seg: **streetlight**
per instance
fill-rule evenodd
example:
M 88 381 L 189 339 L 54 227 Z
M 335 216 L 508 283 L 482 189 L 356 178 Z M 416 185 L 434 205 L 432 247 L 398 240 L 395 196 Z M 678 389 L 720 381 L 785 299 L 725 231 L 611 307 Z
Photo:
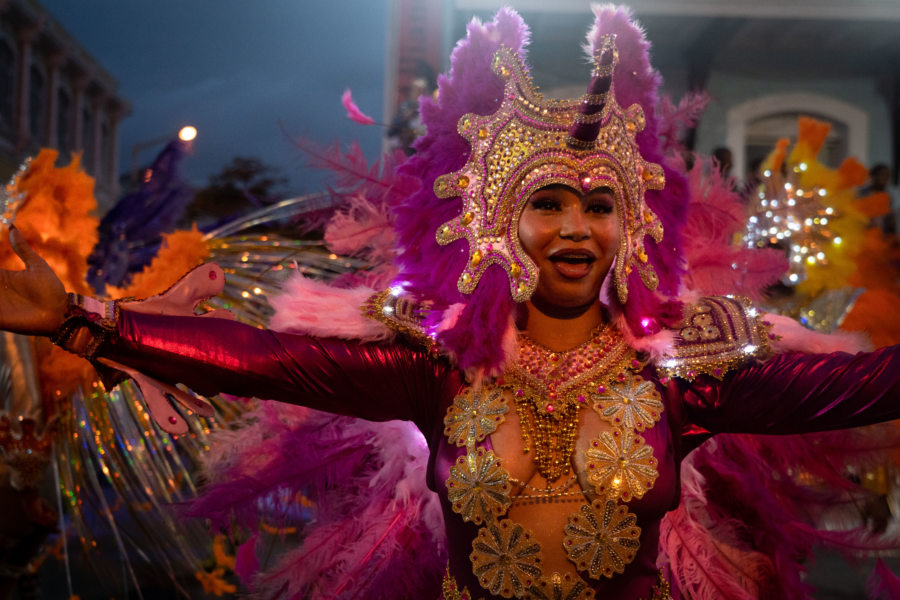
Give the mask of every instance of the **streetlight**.
M 180 129 L 178 135 L 179 139 L 185 142 L 191 142 L 196 138 L 197 134 L 197 129 L 193 126 L 189 125 Z
M 141 151 L 165 142 L 171 141 L 173 137 L 170 133 L 169 135 L 162 136 L 133 144 L 131 150 L 131 179 L 136 184 L 139 180 L 139 175 L 138 156 Z M 177 138 L 185 143 L 190 143 L 197 137 L 197 130 L 195 126 L 188 125 L 181 128 L 177 134 Z

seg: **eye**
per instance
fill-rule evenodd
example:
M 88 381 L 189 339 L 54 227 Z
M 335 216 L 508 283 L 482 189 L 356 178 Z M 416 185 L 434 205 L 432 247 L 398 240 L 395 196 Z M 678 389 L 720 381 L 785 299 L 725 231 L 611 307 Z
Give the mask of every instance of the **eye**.
M 584 209 L 586 213 L 597 214 L 612 214 L 614 211 L 614 207 L 611 199 L 607 200 L 601 199 L 588 200 Z
M 558 200 L 548 197 L 537 196 L 532 198 L 529 202 L 529 205 L 532 210 L 541 211 L 557 211 L 561 210 L 561 204 Z

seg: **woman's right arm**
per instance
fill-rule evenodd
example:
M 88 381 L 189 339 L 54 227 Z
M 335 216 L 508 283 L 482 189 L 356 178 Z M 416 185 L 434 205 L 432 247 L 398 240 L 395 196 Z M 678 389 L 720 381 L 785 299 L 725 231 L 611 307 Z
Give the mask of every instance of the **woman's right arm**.
M 89 322 L 98 328 L 109 328 L 106 319 L 93 314 L 72 321 L 64 287 L 44 260 L 31 249 L 16 229 L 10 228 L 10 244 L 26 266 L 21 271 L 0 270 L 0 329 L 16 333 L 54 337 L 65 347 L 78 351 L 90 346 L 92 358 L 106 357 L 169 383 L 182 383 L 203 394 L 222 392 L 302 404 L 317 409 L 374 420 L 407 419 L 421 424 L 430 422 L 433 415 L 427 414 L 437 397 L 458 386 L 459 374 L 445 362 L 403 341 L 392 344 L 364 344 L 332 339 L 321 339 L 262 330 L 223 319 L 152 315 L 122 310 L 114 334 L 90 339 L 90 328 L 77 325 Z M 196 299 L 175 297 L 167 299 L 182 304 L 188 315 Z M 93 346 L 94 341 L 105 338 L 98 348 Z M 75 322 L 70 332 L 65 328 Z
M 260 329 L 225 319 L 152 315 L 121 310 L 116 333 L 99 349 L 99 353 L 163 381 L 183 383 L 195 391 L 207 395 L 224 392 L 236 395 L 284 401 L 330 412 L 374 420 L 404 419 L 422 423 L 430 419 L 423 413 L 446 385 L 458 385 L 456 372 L 446 362 L 402 340 L 394 343 L 360 343 L 337 339 L 317 338 Z

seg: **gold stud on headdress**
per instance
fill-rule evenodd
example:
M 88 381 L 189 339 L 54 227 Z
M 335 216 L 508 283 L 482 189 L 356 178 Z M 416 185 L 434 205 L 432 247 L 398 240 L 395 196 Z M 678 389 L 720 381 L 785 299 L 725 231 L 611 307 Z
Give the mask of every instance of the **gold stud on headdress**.
M 458 280 L 458 289 L 465 294 L 473 292 L 488 266 L 498 264 L 508 273 L 512 298 L 520 302 L 529 299 L 537 285 L 537 268 L 521 247 L 518 236 L 518 221 L 523 207 L 534 191 L 552 184 L 564 184 L 585 193 L 605 186 L 614 191 L 621 235 L 614 274 L 619 301 L 627 301 L 627 278 L 635 268 L 648 289 L 655 289 L 659 280 L 645 253 L 644 235 L 651 235 L 658 243 L 662 238 L 662 227 L 656 215 L 644 204 L 644 191 L 663 188 L 665 181 L 661 166 L 642 159 L 634 136 L 644 128 L 643 110 L 636 103 L 623 111 L 616 102 L 611 81 L 617 59 L 614 36 L 607 36 L 596 56 L 591 91 L 579 100 L 548 100 L 535 90 L 529 74 L 518 55 L 506 48 L 499 49 L 492 60 L 493 71 L 506 81 L 500 108 L 489 116 L 466 114 L 459 120 L 458 131 L 471 145 L 471 154 L 462 169 L 437 177 L 433 192 L 440 198 L 461 197 L 464 209 L 460 215 L 444 224 L 436 231 L 436 239 L 442 246 L 464 237 L 469 243 L 469 260 Z M 595 139 L 581 139 L 570 132 L 579 126 L 595 129 Z

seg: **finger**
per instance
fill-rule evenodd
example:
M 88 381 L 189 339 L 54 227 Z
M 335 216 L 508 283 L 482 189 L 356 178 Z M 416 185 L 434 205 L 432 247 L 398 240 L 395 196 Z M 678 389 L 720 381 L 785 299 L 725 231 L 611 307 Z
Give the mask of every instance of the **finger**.
M 17 228 L 11 226 L 9 239 L 13 250 L 18 257 L 25 263 L 26 269 L 30 270 L 36 267 L 47 267 L 46 263 L 38 253 L 34 251 L 24 238 Z

